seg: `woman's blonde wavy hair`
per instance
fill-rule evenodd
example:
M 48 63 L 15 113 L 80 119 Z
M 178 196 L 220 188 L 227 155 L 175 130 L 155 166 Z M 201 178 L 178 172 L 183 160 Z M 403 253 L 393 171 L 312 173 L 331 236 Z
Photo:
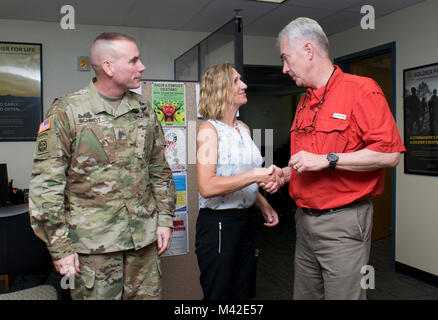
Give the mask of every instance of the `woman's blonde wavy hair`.
M 209 67 L 204 73 L 201 79 L 200 91 L 199 112 L 205 120 L 206 119 L 220 120 L 224 115 L 226 109 L 232 105 L 234 96 L 233 91 L 234 86 L 233 74 L 234 76 L 232 63 L 222 63 L 224 64 L 219 64 Z

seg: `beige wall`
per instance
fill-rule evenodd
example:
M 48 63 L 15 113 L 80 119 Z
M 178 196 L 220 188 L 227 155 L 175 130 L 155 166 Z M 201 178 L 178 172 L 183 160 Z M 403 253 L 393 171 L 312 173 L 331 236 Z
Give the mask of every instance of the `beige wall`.
M 409 68 L 438 62 L 438 43 L 437 39 L 438 21 L 435 16 L 438 11 L 438 1 L 428 0 L 376 20 L 376 30 L 361 30 L 358 22 L 358 26 L 350 30 L 330 37 L 331 56 L 334 58 L 394 41 L 396 42 L 396 89 L 397 123 L 399 130 L 403 134 L 403 70 Z M 438 240 L 438 177 L 404 174 L 403 157 L 397 169 L 396 181 L 397 185 L 396 196 L 396 261 L 433 274 L 438 275 L 438 254 L 436 247 Z
M 281 65 L 279 49 L 276 45 L 276 38 L 264 37 L 248 36 L 244 36 L 243 45 L 244 43 L 244 64 L 251 65 Z

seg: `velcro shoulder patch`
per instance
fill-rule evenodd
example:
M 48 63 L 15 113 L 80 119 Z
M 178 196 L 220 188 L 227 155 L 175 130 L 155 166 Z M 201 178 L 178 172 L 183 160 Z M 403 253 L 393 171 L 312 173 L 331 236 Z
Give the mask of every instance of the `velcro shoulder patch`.
M 38 134 L 39 134 L 49 129 L 50 129 L 51 125 L 51 120 L 52 119 L 48 118 L 42 122 L 39 127 Z

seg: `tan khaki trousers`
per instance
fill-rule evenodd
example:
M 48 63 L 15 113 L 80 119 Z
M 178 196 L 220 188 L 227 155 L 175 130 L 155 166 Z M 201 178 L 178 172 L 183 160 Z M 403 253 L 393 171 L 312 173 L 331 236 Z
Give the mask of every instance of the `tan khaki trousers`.
M 294 299 L 320 300 L 325 299 L 366 299 L 366 291 L 361 286 L 361 280 L 363 276 L 361 269 L 369 260 L 373 210 L 371 201 L 367 200 L 353 206 L 318 216 L 312 216 L 305 213 L 301 208 L 297 209 L 295 217 L 297 238 L 296 242 L 295 259 L 294 294 Z

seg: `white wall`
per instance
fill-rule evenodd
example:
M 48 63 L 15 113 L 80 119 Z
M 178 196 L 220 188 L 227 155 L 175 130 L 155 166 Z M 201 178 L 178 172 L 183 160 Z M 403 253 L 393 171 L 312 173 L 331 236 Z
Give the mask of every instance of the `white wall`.
M 438 44 L 437 39 L 438 21 L 435 16 L 438 11 L 438 0 L 428 0 L 376 20 L 376 30 L 361 30 L 358 22 L 358 26 L 348 31 L 329 37 L 332 57 L 334 58 L 394 41 L 396 42 L 396 86 L 397 124 L 401 134 L 403 132 L 403 69 L 434 63 L 438 62 Z M 403 157 L 397 169 L 396 211 L 396 261 L 433 274 L 438 275 L 438 252 L 435 247 L 438 242 L 438 177 L 433 177 L 404 174 Z

